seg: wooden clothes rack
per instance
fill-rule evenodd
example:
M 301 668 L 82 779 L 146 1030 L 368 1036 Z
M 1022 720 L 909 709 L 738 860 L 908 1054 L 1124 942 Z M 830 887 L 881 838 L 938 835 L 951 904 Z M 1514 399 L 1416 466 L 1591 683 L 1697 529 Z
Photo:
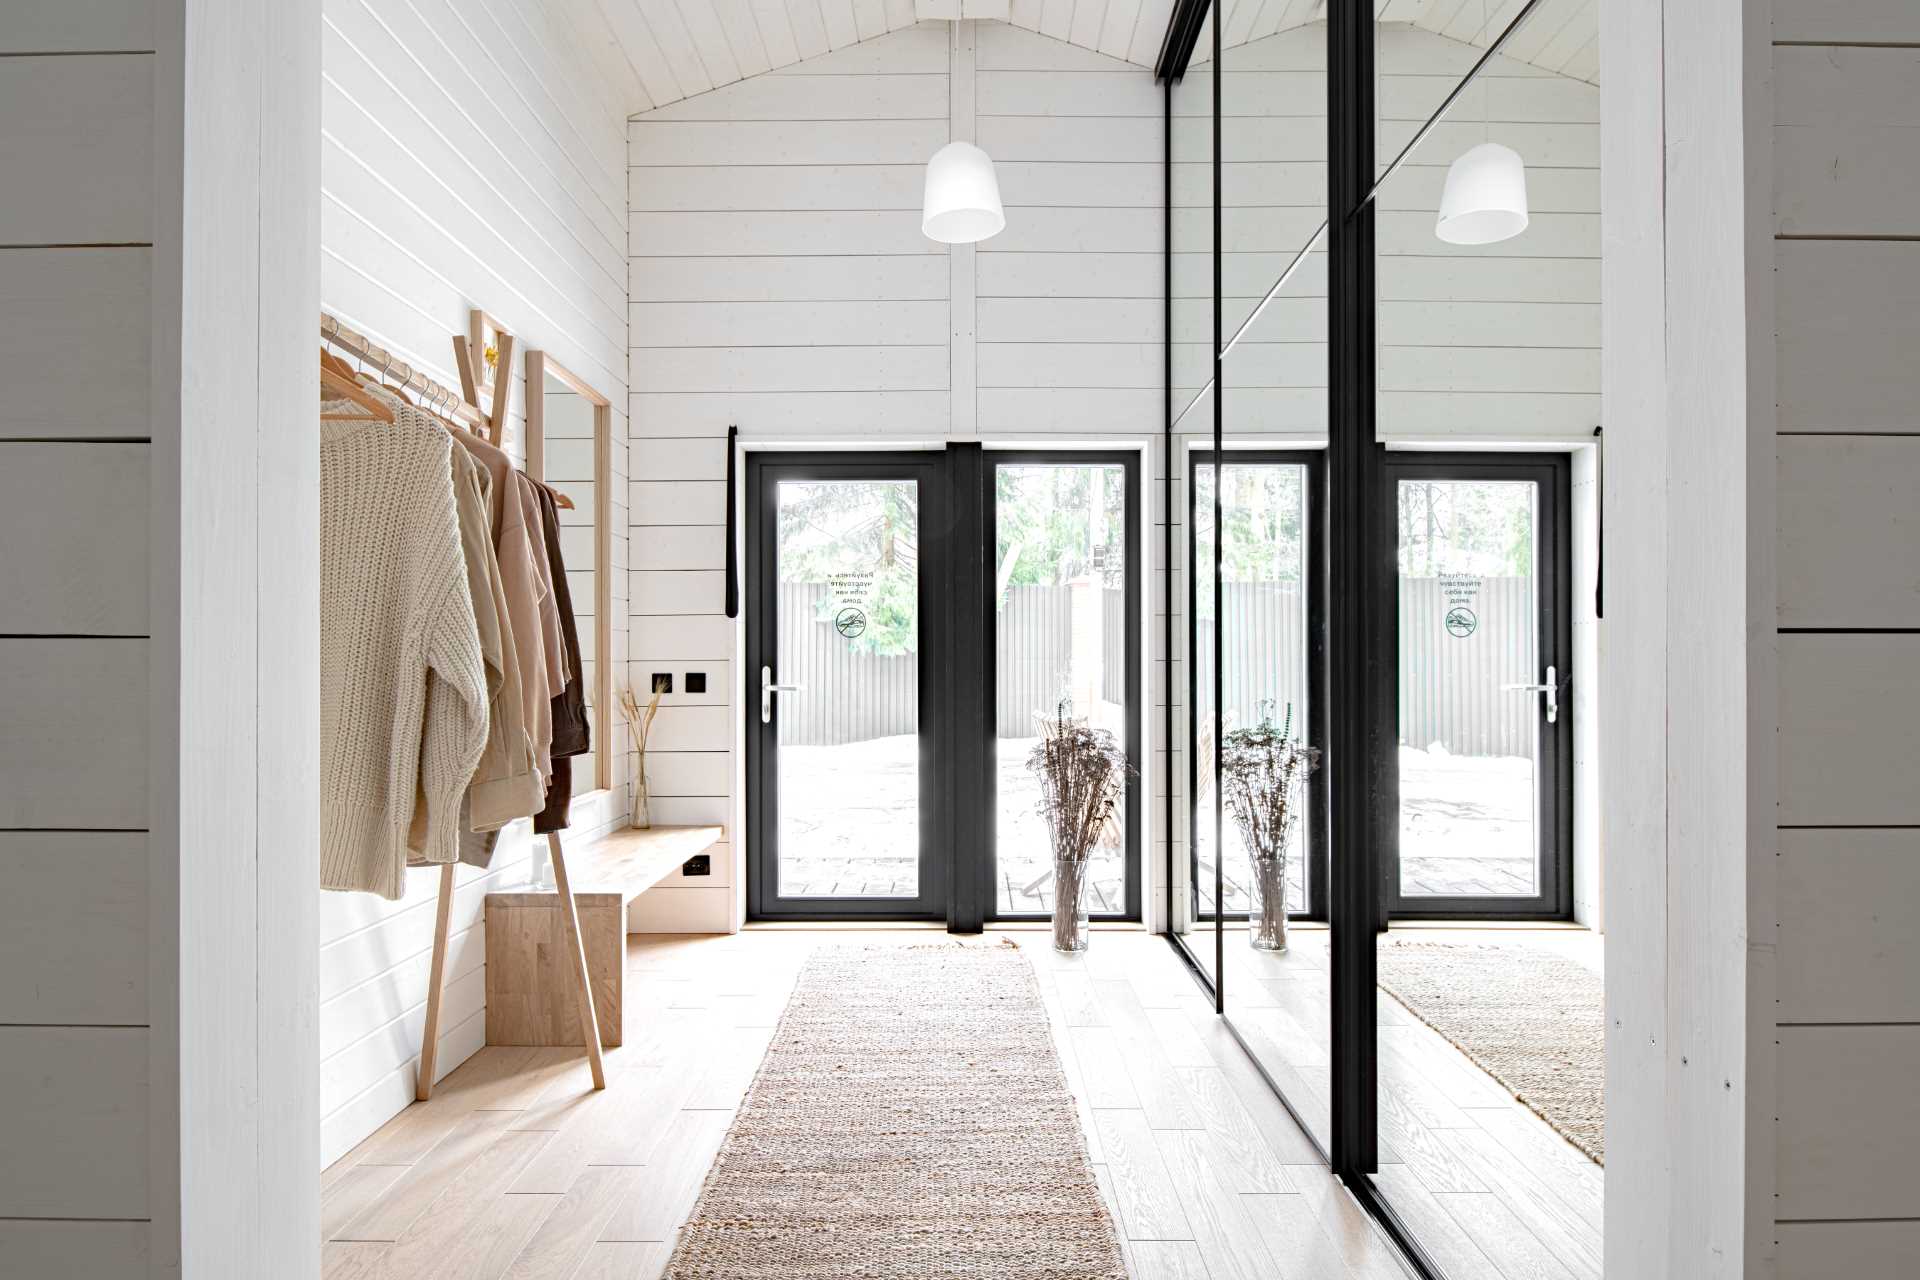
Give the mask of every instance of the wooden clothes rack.
M 456 394 L 326 313 L 321 313 L 321 339 L 355 355 L 364 365 L 379 365 L 379 380 L 396 379 L 395 385 L 421 397 L 424 406 L 463 425 L 497 448 L 502 447 L 512 388 L 513 337 L 478 309 L 471 314 L 469 334 L 453 336 L 453 350 L 463 389 Z M 576 988 L 576 1003 L 594 1090 L 605 1089 L 603 1052 L 576 903 L 569 879 L 560 832 L 546 834 Z M 416 1084 L 416 1098 L 424 1102 L 431 1097 L 434 1081 L 457 862 L 441 865 L 426 1014 Z M 495 333 L 496 345 L 489 410 L 483 412 L 478 405 L 487 330 Z

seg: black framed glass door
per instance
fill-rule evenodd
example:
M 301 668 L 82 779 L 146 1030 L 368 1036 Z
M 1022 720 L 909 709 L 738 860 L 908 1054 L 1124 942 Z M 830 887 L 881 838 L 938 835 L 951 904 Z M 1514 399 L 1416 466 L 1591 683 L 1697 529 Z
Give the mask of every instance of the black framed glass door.
M 749 455 L 747 472 L 749 880 L 749 915 L 758 919 L 943 918 L 946 912 L 946 826 L 938 812 L 939 663 L 944 627 L 933 625 L 946 545 L 940 454 Z
M 748 459 L 746 570 L 748 915 L 757 919 L 945 919 L 958 931 L 977 931 L 986 920 L 1045 918 L 1053 909 L 1051 850 L 1029 761 L 1042 718 L 1065 711 L 1113 734 L 1135 766 L 1121 819 L 1096 858 L 1089 907 L 1096 918 L 1139 919 L 1142 910 L 1140 778 L 1142 697 L 1139 454 L 1120 450 L 990 451 L 964 443 L 938 452 L 753 454 Z
M 1406 452 L 1387 456 L 1383 512 L 1395 523 L 1387 545 L 1395 548 L 1396 665 L 1383 674 L 1396 684 L 1386 705 L 1397 705 L 1396 766 L 1386 780 L 1397 789 L 1398 822 L 1384 825 L 1386 906 L 1392 918 L 1570 917 L 1572 868 L 1572 745 L 1569 461 L 1565 455 Z

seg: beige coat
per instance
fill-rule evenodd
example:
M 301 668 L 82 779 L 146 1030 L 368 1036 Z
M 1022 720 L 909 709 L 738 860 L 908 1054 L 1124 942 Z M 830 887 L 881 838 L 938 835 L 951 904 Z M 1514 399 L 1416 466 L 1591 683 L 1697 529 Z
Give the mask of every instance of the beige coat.
M 566 658 L 557 597 L 552 580 L 552 559 L 546 543 L 539 496 L 532 480 L 522 473 L 515 472 L 517 483 L 521 496 L 523 516 L 527 522 L 530 550 L 535 559 L 535 568 L 540 588 L 540 618 L 548 687 L 554 697 L 561 696 L 571 676 Z M 551 750 L 553 741 L 550 701 L 547 737 L 540 745 L 538 760 L 542 775 L 552 780 Z
M 455 489 L 460 511 L 463 545 L 482 646 L 490 669 L 492 694 L 488 745 L 470 786 L 469 829 L 491 830 L 540 810 L 544 793 L 531 739 L 527 734 L 518 651 L 491 526 L 491 476 L 465 449 L 454 449 L 453 456 Z
M 552 689 L 545 650 L 542 605 L 544 576 L 539 572 L 517 472 L 506 453 L 462 431 L 453 436 L 487 473 L 490 481 L 491 523 L 508 623 L 514 640 L 521 683 L 522 721 L 533 751 L 543 793 L 550 771 Z

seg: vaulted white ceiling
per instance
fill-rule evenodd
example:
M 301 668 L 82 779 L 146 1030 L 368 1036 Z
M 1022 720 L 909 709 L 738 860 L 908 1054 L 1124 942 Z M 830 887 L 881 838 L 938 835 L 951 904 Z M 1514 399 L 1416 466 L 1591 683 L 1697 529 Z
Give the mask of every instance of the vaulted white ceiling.
M 1598 14 L 1601 0 L 1544 0 L 1504 48 L 1504 55 L 1577 79 L 1598 83 Z M 1410 24 L 1465 44 L 1484 47 L 1497 37 L 1525 6 L 1527 0 L 1374 0 L 1377 21 Z M 1325 18 L 1326 0 L 1223 0 L 1226 23 L 1222 31 L 1222 48 L 1230 48 Z M 1196 48 L 1196 61 L 1204 60 L 1211 48 L 1211 31 L 1204 24 Z
M 1153 66 L 1175 0 L 552 0 L 574 37 L 630 116 L 933 18 L 968 17 L 992 18 L 1149 68 Z M 1598 0 L 1545 0 L 1505 50 L 1511 56 L 1578 79 L 1598 82 Z M 1520 9 L 1526 0 L 1375 0 L 1380 21 L 1409 23 L 1468 44 L 1484 46 Z M 1231 47 L 1324 19 L 1326 0 L 1224 0 L 1223 46 Z M 1203 61 L 1211 46 L 1211 29 L 1203 28 L 1195 57 Z

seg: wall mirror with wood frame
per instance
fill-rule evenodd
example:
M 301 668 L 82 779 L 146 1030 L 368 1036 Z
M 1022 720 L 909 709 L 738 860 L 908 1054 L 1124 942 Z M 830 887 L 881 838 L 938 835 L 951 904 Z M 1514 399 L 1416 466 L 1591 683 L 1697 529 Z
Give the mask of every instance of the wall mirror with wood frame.
M 544 352 L 535 350 L 527 354 L 528 475 L 550 487 L 559 499 L 560 548 L 578 635 L 591 741 L 590 752 L 573 763 L 572 785 L 575 798 L 616 785 L 612 744 L 612 664 L 602 659 L 612 652 L 611 637 L 610 400 Z

